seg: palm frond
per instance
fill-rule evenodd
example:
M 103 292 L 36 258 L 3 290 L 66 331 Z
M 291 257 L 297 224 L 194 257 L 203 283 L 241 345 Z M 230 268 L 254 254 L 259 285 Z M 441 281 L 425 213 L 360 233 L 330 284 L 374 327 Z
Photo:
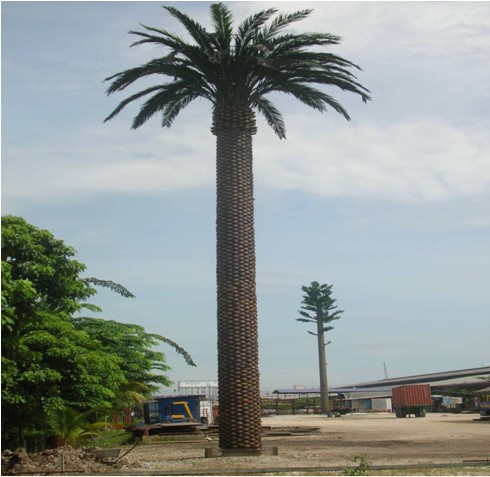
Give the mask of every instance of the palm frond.
M 171 102 L 167 103 L 167 104 L 163 112 L 162 121 L 162 127 L 170 128 L 174 120 L 179 113 L 188 105 L 195 99 L 199 97 L 199 95 L 195 95 L 188 91 L 184 91 L 178 96 L 176 95 Z
M 201 96 L 207 96 L 210 94 L 204 89 L 199 87 L 199 85 L 193 85 L 183 81 L 175 81 L 162 86 L 158 92 L 147 100 L 141 107 L 139 112 L 135 117 L 131 128 L 136 129 L 157 113 L 163 112 L 164 117 L 162 124 L 166 127 L 170 126 L 176 114 L 193 100 Z M 168 114 L 167 120 L 165 118 Z
M 312 87 L 299 83 L 295 83 L 291 82 L 287 84 L 281 84 L 280 89 L 283 92 L 289 94 L 293 96 L 304 104 L 308 106 L 321 112 L 324 112 L 326 109 L 326 101 L 327 95 L 320 91 Z
M 267 22 L 271 16 L 275 14 L 277 10 L 271 7 L 270 9 L 264 10 L 250 16 L 241 23 L 238 28 L 235 36 L 237 56 L 239 55 L 241 50 L 245 48 L 253 39 L 259 28 Z
M 124 89 L 132 84 L 139 79 L 149 75 L 161 73 L 164 65 L 170 64 L 175 59 L 165 57 L 157 60 L 153 60 L 141 66 L 122 71 L 104 79 L 104 82 L 114 80 L 105 93 L 109 95 L 115 92 L 124 90 Z
M 211 17 L 215 31 L 213 35 L 217 42 L 220 49 L 223 50 L 229 50 L 231 42 L 233 38 L 233 17 L 228 7 L 222 3 L 212 4 L 210 8 Z
M 141 107 L 138 113 L 134 118 L 132 124 L 132 129 L 136 129 L 143 125 L 147 121 L 152 117 L 157 114 L 165 110 L 168 101 L 171 100 L 171 96 L 168 92 L 166 87 L 160 91 L 147 100 Z
M 356 81 L 356 76 L 349 74 L 342 68 L 336 68 L 332 69 L 327 66 L 323 67 L 297 65 L 289 66 L 278 68 L 277 78 L 283 77 L 283 81 L 288 77 L 288 83 L 292 82 L 304 84 L 313 84 L 330 86 L 334 86 L 345 91 L 353 92 L 361 96 L 364 102 L 371 99 L 369 95 L 369 90 Z M 270 84 L 275 84 L 271 82 Z
M 155 32 L 163 36 L 157 36 L 142 32 L 134 31 L 130 31 L 130 33 L 143 37 L 143 39 L 133 43 L 131 46 L 135 46 L 147 43 L 153 43 L 162 45 L 171 49 L 171 52 L 165 58 L 170 58 L 175 61 L 180 57 L 184 57 L 194 64 L 196 68 L 202 66 L 205 71 L 205 65 L 213 58 L 215 51 L 213 47 L 213 35 L 206 34 L 207 40 L 205 46 L 188 43 L 181 39 L 178 35 L 174 35 L 164 30 L 163 30 L 142 25 L 147 29 Z M 157 59 L 156 63 L 162 59 Z
M 264 117 L 269 125 L 280 139 L 286 139 L 286 131 L 285 124 L 283 118 L 281 114 L 273 104 L 267 99 L 261 96 L 253 101 L 252 106 L 255 106 Z
M 119 104 L 111 113 L 111 114 L 104 119 L 104 122 L 107 122 L 118 114 L 130 103 L 146 95 L 162 89 L 162 86 L 157 86 L 151 87 L 134 94 L 130 96 L 121 102 Z
M 163 45 L 168 47 L 176 51 L 178 51 L 187 44 L 181 37 L 176 34 L 172 33 L 165 30 L 141 24 L 141 26 L 147 30 L 158 34 L 158 36 L 152 35 L 148 33 L 132 30 L 129 31 L 130 34 L 142 37 L 143 39 L 135 42 L 130 45 L 132 47 L 147 43 L 154 43 Z
M 177 62 L 179 57 L 186 57 L 195 69 L 201 69 L 207 75 L 212 76 L 214 72 L 210 64 L 214 62 L 215 52 L 213 48 L 213 36 L 206 33 L 206 43 L 204 46 L 191 44 L 184 41 L 177 35 L 172 34 L 164 30 L 143 25 L 148 30 L 158 33 L 160 36 L 151 35 L 147 33 L 135 31 L 130 31 L 130 33 L 143 37 L 143 39 L 133 43 L 131 46 L 135 46 L 147 43 L 153 43 L 165 46 L 172 50 L 166 57 L 153 60 L 148 65 L 155 63 L 161 68 L 163 59 L 167 60 L 166 63 Z
M 311 33 L 289 34 L 280 35 L 270 39 L 271 44 L 277 47 L 282 44 L 289 45 L 290 47 L 301 48 L 320 46 L 324 47 L 327 46 L 336 45 L 340 43 L 342 39 L 340 36 L 329 33 L 309 32 Z
M 307 66 L 311 65 L 319 68 L 333 66 L 342 67 L 346 69 L 353 68 L 360 70 L 359 66 L 350 61 L 331 53 L 320 52 L 306 49 L 310 45 L 304 45 L 304 42 L 296 38 L 287 41 L 276 44 L 271 44 L 271 49 L 270 59 L 277 65 L 300 65 Z
M 276 35 L 284 28 L 294 22 L 299 21 L 306 18 L 312 13 L 313 9 L 305 9 L 289 14 L 280 14 L 273 20 L 269 26 L 264 26 L 262 30 L 258 33 L 256 37 L 257 41 L 268 41 Z
M 371 100 L 371 96 L 368 94 L 370 91 L 359 83 L 351 79 L 347 79 L 339 75 L 327 73 L 323 75 L 319 75 L 317 80 L 315 82 L 319 84 L 323 84 L 329 86 L 334 86 L 345 91 L 352 92 L 357 94 L 361 97 L 362 101 L 366 103 L 367 101 Z M 338 112 L 340 112 L 334 104 L 334 102 L 339 106 L 341 105 L 329 95 L 330 100 L 327 102 Z
M 209 48 L 209 35 L 204 28 L 199 23 L 195 21 L 187 15 L 174 7 L 167 6 L 162 7 L 165 9 L 182 24 L 197 44 L 201 47 L 206 49 Z

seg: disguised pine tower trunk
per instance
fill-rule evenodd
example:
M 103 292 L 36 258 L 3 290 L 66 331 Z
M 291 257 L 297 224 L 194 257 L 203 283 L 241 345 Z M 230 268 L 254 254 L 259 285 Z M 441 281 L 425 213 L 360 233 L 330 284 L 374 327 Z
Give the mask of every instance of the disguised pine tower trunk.
M 323 323 L 320 318 L 322 312 L 318 311 L 317 314 L 317 338 L 318 342 L 319 364 L 320 387 L 321 403 L 321 413 L 326 415 L 330 411 L 329 407 L 328 388 L 326 362 L 326 349 L 324 333 L 323 328 Z
M 243 449 L 258 450 L 261 446 L 261 431 L 258 353 L 258 337 L 254 225 L 252 136 L 256 131 L 254 112 L 248 107 L 217 106 L 214 111 L 212 132 L 217 136 L 217 296 L 219 411 L 220 448 L 225 449 Z

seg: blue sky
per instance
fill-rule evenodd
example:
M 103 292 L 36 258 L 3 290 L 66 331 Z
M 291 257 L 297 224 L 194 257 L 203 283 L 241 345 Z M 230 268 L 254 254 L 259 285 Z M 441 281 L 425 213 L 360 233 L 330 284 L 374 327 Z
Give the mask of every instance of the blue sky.
M 340 309 L 346 310 L 326 339 L 332 341 L 327 350 L 329 385 L 336 386 L 382 378 L 385 361 L 390 377 L 474 367 L 490 361 L 488 349 L 490 266 L 490 3 L 481 2 L 227 2 L 238 21 L 257 10 L 275 6 L 285 13 L 312 6 L 311 18 L 293 25 L 300 31 L 328 31 L 344 38 L 332 51 L 362 66 L 358 80 L 372 91 L 373 101 L 366 105 L 357 98 L 331 90 L 350 112 L 351 123 L 332 112 L 321 115 L 283 96 L 274 97 L 286 120 L 288 140 L 280 141 L 261 118 L 254 139 L 258 303 L 259 307 L 261 388 L 264 392 L 299 384 L 318 387 L 317 346 L 306 325 L 296 321 L 302 298 L 301 286 L 314 281 L 331 284 Z M 190 369 L 171 349 L 164 347 L 172 381 L 216 379 L 215 235 L 214 144 L 209 105 L 200 101 L 184 110 L 170 130 L 161 130 L 157 117 L 135 132 L 129 127 L 138 107 L 130 107 L 106 125 L 102 121 L 126 95 L 105 96 L 104 77 L 143 63 L 164 52 L 151 47 L 128 48 L 133 39 L 127 32 L 142 23 L 179 32 L 179 25 L 155 2 L 2 2 L 2 214 L 19 215 L 75 247 L 78 259 L 87 265 L 86 275 L 121 282 L 138 297 L 129 301 L 102 289 L 93 301 L 104 308 L 103 317 L 142 324 L 148 331 L 166 335 L 188 350 L 199 366 Z M 173 4 L 208 27 L 208 2 L 179 2 Z

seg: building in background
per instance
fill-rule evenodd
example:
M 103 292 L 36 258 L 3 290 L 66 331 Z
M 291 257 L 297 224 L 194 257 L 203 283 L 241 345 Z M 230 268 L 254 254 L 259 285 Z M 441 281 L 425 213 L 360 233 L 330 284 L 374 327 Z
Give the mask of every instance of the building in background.
M 433 410 L 442 411 L 449 409 L 473 409 L 476 404 L 475 396 L 484 388 L 488 386 L 490 378 L 490 366 L 484 365 L 477 368 L 458 370 L 385 379 L 355 384 L 345 387 L 329 388 L 330 397 L 340 402 L 340 407 L 352 409 L 359 412 L 380 411 L 390 411 L 392 407 L 391 399 L 393 387 L 415 384 L 429 384 L 431 389 L 433 404 Z M 298 399 L 302 397 L 318 397 L 321 391 L 317 388 L 302 388 L 302 386 L 294 386 L 293 388 L 273 390 L 273 394 L 276 400 Z
M 178 381 L 177 393 L 180 395 L 205 395 L 207 400 L 213 403 L 218 402 L 218 382 L 210 380 L 206 381 Z

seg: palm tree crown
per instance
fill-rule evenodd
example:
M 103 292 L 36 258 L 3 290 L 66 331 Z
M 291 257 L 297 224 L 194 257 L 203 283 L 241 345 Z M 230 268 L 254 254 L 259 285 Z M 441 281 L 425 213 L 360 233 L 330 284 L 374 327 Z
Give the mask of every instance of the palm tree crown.
M 133 31 L 129 32 L 142 38 L 131 46 L 149 43 L 166 46 L 170 51 L 165 56 L 152 60 L 142 66 L 123 71 L 105 79 L 112 82 L 107 91 L 108 95 L 123 90 L 136 81 L 147 76 L 161 75 L 171 80 L 143 90 L 126 98 L 104 121 L 111 119 L 130 103 L 144 97 L 148 97 L 133 120 L 132 128 L 136 129 L 157 113 L 162 114 L 162 127 L 170 127 L 180 111 L 197 98 L 204 98 L 212 102 L 214 108 L 229 107 L 251 108 L 259 111 L 280 138 L 285 138 L 285 127 L 282 115 L 266 95 L 273 92 L 287 93 L 320 112 L 324 112 L 330 107 L 349 120 L 348 112 L 333 97 L 311 85 L 327 85 L 358 94 L 365 102 L 370 99 L 368 90 L 357 82 L 355 77 L 349 70 L 359 66 L 332 53 L 320 52 L 312 48 L 339 44 L 340 37 L 326 33 L 281 34 L 285 27 L 308 16 L 312 10 L 303 10 L 290 14 L 280 14 L 274 17 L 278 10 L 272 8 L 261 11 L 249 17 L 234 30 L 232 14 L 225 4 L 219 3 L 210 7 L 214 32 L 209 32 L 201 25 L 174 7 L 163 7 L 183 25 L 194 42 L 189 44 L 177 35 L 166 30 L 142 25 L 147 32 Z

